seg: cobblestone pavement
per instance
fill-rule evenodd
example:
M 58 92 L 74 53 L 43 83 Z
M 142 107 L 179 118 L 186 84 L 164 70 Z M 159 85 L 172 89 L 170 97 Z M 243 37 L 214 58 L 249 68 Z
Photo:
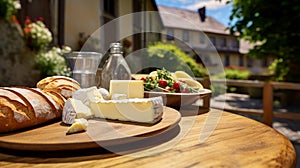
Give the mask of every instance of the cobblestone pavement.
M 224 109 L 226 112 L 226 109 L 253 109 L 260 110 L 263 108 L 262 103 L 262 99 L 252 99 L 246 94 L 227 93 L 225 94 L 214 97 L 212 97 L 211 102 L 211 107 L 213 108 Z M 284 135 L 285 136 L 292 142 L 296 150 L 297 158 L 298 161 L 296 167 L 300 167 L 300 120 L 295 120 L 275 118 L 273 120 L 273 128 Z M 274 111 L 281 112 L 289 112 L 300 113 L 300 104 L 296 106 L 293 106 L 281 107 L 274 105 Z M 261 121 L 261 118 L 256 116 L 252 116 L 246 115 L 248 117 L 256 120 Z

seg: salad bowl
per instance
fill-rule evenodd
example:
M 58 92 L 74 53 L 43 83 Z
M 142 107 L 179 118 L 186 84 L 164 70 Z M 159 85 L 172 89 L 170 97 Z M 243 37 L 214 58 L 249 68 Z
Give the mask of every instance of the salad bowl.
M 179 71 L 171 72 L 165 69 L 153 71 L 149 74 L 144 74 L 134 75 L 132 79 L 139 80 L 144 80 L 144 98 L 161 96 L 164 101 L 164 105 L 172 107 L 178 107 L 191 105 L 200 99 L 210 95 L 212 91 L 204 88 L 201 83 L 191 77 L 190 75 L 183 71 Z
M 200 89 L 199 92 L 195 93 L 179 93 L 163 92 L 145 91 L 144 92 L 144 97 L 149 98 L 147 97 L 152 97 L 161 96 L 163 99 L 164 105 L 171 107 L 178 107 L 191 105 L 200 99 L 210 95 L 211 94 L 211 90 L 207 89 Z

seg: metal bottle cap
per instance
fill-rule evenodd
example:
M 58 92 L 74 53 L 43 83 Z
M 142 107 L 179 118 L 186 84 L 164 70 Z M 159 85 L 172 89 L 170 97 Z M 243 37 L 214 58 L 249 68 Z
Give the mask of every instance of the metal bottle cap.
M 111 43 L 110 46 L 110 53 L 123 53 L 123 49 L 122 45 L 118 42 L 114 43 Z

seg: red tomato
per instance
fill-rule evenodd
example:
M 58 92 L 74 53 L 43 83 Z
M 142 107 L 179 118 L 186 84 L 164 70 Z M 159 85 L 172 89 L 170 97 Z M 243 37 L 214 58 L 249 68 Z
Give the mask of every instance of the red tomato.
M 180 83 L 178 82 L 174 82 L 173 84 L 173 88 L 177 91 L 180 91 Z
M 143 80 L 145 82 L 147 80 L 145 79 L 147 78 L 143 77 L 139 80 Z
M 159 86 L 165 88 L 168 84 L 166 80 L 162 79 L 160 79 L 159 82 Z

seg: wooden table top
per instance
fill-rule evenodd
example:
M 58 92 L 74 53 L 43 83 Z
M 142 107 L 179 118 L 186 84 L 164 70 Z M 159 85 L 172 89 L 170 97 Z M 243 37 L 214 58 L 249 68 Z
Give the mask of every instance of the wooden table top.
M 171 130 L 160 135 L 131 144 L 121 145 L 115 148 L 106 149 L 100 148 L 73 151 L 45 152 L 18 151 L 8 149 L 0 148 L 0 167 L 4 168 L 30 167 L 34 168 L 39 167 L 114 167 L 205 167 L 248 167 L 252 168 L 263 167 L 294 167 L 296 160 L 295 149 L 289 140 L 272 128 L 253 120 L 234 114 L 210 108 L 210 112 L 196 115 L 188 115 L 188 111 L 181 110 L 182 118 L 179 124 Z M 208 138 L 201 141 L 206 134 Z

